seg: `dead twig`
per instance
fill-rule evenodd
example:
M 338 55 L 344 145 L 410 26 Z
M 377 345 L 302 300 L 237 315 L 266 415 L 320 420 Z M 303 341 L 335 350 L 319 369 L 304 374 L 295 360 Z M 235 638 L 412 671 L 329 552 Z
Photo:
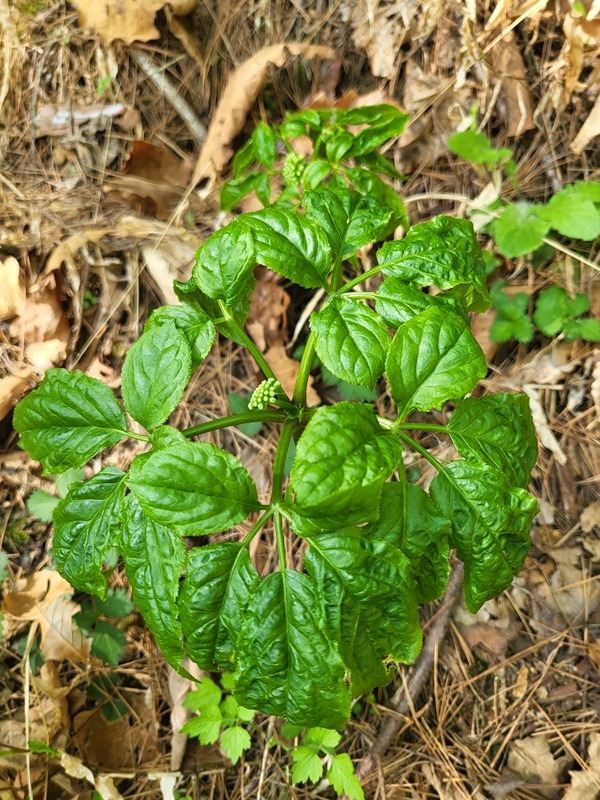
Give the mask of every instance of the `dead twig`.
M 402 717 L 406 715 L 417 697 L 423 689 L 432 669 L 436 655 L 447 631 L 452 611 L 459 597 L 462 586 L 464 570 L 462 563 L 456 563 L 452 569 L 446 591 L 442 599 L 442 605 L 431 625 L 423 648 L 410 671 L 407 685 L 399 687 L 389 702 L 389 707 L 394 713 L 387 718 L 378 735 L 357 769 L 357 778 L 362 781 L 372 773 L 379 759 L 387 750 L 395 738 L 403 723 Z

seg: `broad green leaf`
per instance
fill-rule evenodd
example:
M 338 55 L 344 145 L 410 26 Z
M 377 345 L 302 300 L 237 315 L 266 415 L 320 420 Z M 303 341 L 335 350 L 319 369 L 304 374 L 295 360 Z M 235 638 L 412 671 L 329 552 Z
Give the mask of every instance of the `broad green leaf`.
M 371 309 L 360 302 L 346 297 L 341 296 L 332 298 L 322 311 L 312 313 L 310 320 L 311 329 L 316 335 L 316 353 L 327 369 L 340 380 L 373 389 L 385 369 L 386 356 L 390 345 L 390 338 L 383 320 Z
M 529 297 L 526 293 L 520 292 L 510 295 L 501 290 L 502 282 L 498 282 L 492 287 L 491 296 L 496 314 L 490 330 L 490 339 L 495 342 L 502 342 L 513 338 L 523 342 L 530 341 L 534 334 L 534 326 L 528 315 Z
M 183 702 L 184 707 L 190 710 L 200 712 L 205 711 L 212 707 L 219 706 L 222 699 L 222 690 L 212 679 L 205 675 L 200 678 L 195 688 L 188 693 Z
M 177 444 L 183 444 L 188 441 L 181 431 L 174 427 L 169 425 L 163 425 L 154 430 L 150 435 L 150 441 L 153 447 L 158 450 L 167 448 Z
M 357 250 L 367 244 L 377 241 L 386 229 L 392 214 L 391 210 L 374 199 L 361 196 L 358 192 L 348 189 L 339 189 L 335 191 L 325 188 L 305 193 L 303 199 L 307 217 L 320 226 L 326 234 L 334 254 L 341 260 L 346 260 L 355 254 Z
M 458 557 L 465 563 L 464 589 L 467 608 L 475 614 L 484 602 L 496 596 L 509 586 L 513 578 L 521 568 L 530 546 L 530 528 L 533 517 L 537 511 L 537 502 L 523 489 L 508 489 L 502 474 L 489 467 L 464 461 L 455 461 L 446 466 L 431 484 L 431 495 L 452 523 L 451 546 L 456 547 Z
M 260 177 L 257 181 L 255 190 L 257 197 L 263 206 L 266 207 L 270 205 L 271 197 L 271 181 L 270 176 L 266 173 L 261 173 Z
M 538 215 L 549 223 L 553 229 L 565 236 L 587 241 L 593 240 L 600 236 L 600 213 L 592 200 L 588 199 L 573 187 L 567 186 L 552 197 L 546 205 L 538 210 Z
M 312 190 L 319 186 L 330 173 L 332 169 L 328 161 L 317 159 L 308 163 L 301 177 L 301 184 L 308 190 Z
M 134 496 L 129 494 L 125 507 L 124 523 L 120 539 L 120 549 L 125 562 L 127 576 L 132 589 L 134 601 L 169 664 L 177 670 L 183 658 L 182 630 L 178 614 L 177 598 L 179 590 L 179 581 L 185 561 L 185 546 L 179 534 L 147 517 L 143 512 Z
M 118 666 L 125 648 L 126 639 L 124 631 L 106 621 L 100 620 L 95 623 L 93 631 L 91 633 L 92 640 L 91 651 L 91 655 L 102 660 L 111 666 Z
M 564 331 L 565 339 L 570 340 L 580 338 L 589 342 L 600 342 L 600 321 L 596 319 L 587 318 L 589 319 L 580 319 L 570 320 L 565 324 Z
M 366 124 L 367 126 L 354 136 L 354 140 L 346 155 L 348 157 L 360 156 L 375 150 L 390 139 L 400 135 L 403 131 L 409 118 L 408 114 L 403 113 L 393 106 L 385 104 L 381 104 L 368 107 L 351 109 L 338 116 L 338 121 L 345 125 L 355 125 Z
M 295 498 L 293 509 L 305 517 L 315 518 L 326 526 L 339 527 L 340 522 L 346 526 L 377 518 L 379 511 L 379 497 L 383 483 L 394 470 L 401 456 L 401 448 L 395 437 L 381 428 L 373 408 L 365 405 L 343 402 L 335 405 L 318 408 L 312 417 L 297 444 L 296 454 L 292 470 L 289 491 Z
M 108 577 L 102 572 L 108 551 L 118 543 L 124 497 L 126 473 L 112 467 L 106 467 L 87 482 L 72 485 L 65 499 L 60 502 L 54 513 L 54 529 L 53 550 L 57 569 L 76 589 L 106 598 Z
M 60 498 L 45 491 L 41 490 L 36 490 L 27 498 L 26 505 L 30 514 L 39 520 L 46 523 L 52 522 L 54 510 L 60 501 Z
M 179 596 L 180 615 L 188 653 L 192 660 L 204 669 L 232 669 L 235 654 L 236 640 L 244 618 L 249 599 L 258 584 L 259 578 L 251 563 L 247 548 L 236 542 L 226 542 L 194 548 L 188 552 L 186 573 Z
M 256 163 L 257 159 L 257 155 L 255 151 L 253 139 L 250 139 L 235 152 L 232 161 L 232 169 L 234 177 L 238 178 L 247 172 L 248 168 Z
M 333 756 L 330 766 L 327 773 L 327 777 L 336 792 L 339 796 L 344 795 L 350 800 L 364 800 L 364 793 L 359 781 L 355 774 L 354 768 L 349 756 L 346 752 Z
M 58 475 L 57 475 L 55 483 L 56 489 L 59 496 L 61 498 L 65 497 L 71 484 L 84 480 L 85 476 L 85 471 L 80 468 L 70 468 L 65 471 Z
M 529 483 L 531 472 L 536 462 L 538 450 L 537 439 L 527 396 L 523 394 L 495 394 L 478 398 L 469 398 L 462 401 L 451 416 L 448 428 L 454 444 L 461 456 L 468 460 L 492 467 L 504 475 L 507 482 L 525 488 Z
M 185 305 L 190 305 L 194 309 L 209 316 L 218 331 L 224 336 L 239 344 L 245 343 L 240 337 L 238 327 L 243 328 L 249 313 L 250 305 L 249 299 L 255 283 L 254 275 L 250 274 L 241 300 L 228 309 L 236 323 L 236 327 L 223 319 L 223 314 L 218 302 L 201 292 L 193 277 L 186 282 L 174 281 L 174 289 L 177 296 Z
M 210 236 L 197 253 L 193 276 L 200 290 L 212 299 L 221 300 L 230 308 L 247 296 L 248 280 L 256 263 L 255 249 L 252 236 L 249 230 L 236 220 Z
M 199 716 L 194 717 L 184 724 L 180 732 L 190 736 L 197 737 L 202 745 L 207 745 L 215 743 L 218 739 L 221 731 L 222 721 L 222 715 L 220 709 L 216 706 L 210 706 L 203 710 Z
M 328 273 L 331 267 L 331 251 L 324 233 L 311 222 L 295 211 L 277 208 L 269 208 L 257 212 L 246 214 L 238 218 L 239 223 L 244 225 L 251 232 L 255 242 L 257 262 L 306 288 L 325 287 Z
M 367 540 L 361 528 L 348 528 L 335 533 L 326 533 L 309 538 L 310 546 L 305 556 L 305 564 L 319 592 L 329 635 L 335 642 L 349 674 L 352 694 L 357 696 L 389 682 L 389 676 L 381 660 L 390 656 L 397 661 L 412 662 L 419 651 L 422 639 L 415 588 L 409 569 L 408 561 L 399 550 L 381 541 Z
M 125 406 L 128 412 L 149 431 L 163 423 L 180 402 L 191 375 L 191 349 L 184 334 L 170 321 L 145 332 L 131 347 L 125 359 L 122 370 L 122 393 Z
M 541 292 L 537 300 L 535 311 L 533 317 L 536 325 L 542 333 L 548 336 L 555 336 L 561 331 L 569 315 L 568 305 L 569 299 L 567 292 L 561 287 L 557 286 L 551 286 Z
M 63 369 L 48 369 L 39 387 L 30 393 L 17 404 L 13 418 L 13 427 L 21 434 L 19 445 L 34 459 L 42 463 L 44 475 L 60 473 L 71 467 L 79 467 L 103 449 L 119 442 L 126 434 L 126 418 L 111 389 L 103 383 L 80 372 Z
M 128 480 L 128 485 L 137 498 L 143 510 L 149 517 L 186 535 L 205 534 L 225 530 L 242 521 L 252 511 L 260 508 L 257 497 L 256 487 L 248 472 L 234 456 L 208 442 L 179 444 L 162 450 L 149 453 L 145 459 L 134 459 Z
M 353 134 L 342 129 L 338 129 L 333 136 L 325 138 L 324 136 L 326 155 L 329 162 L 337 163 L 343 160 L 345 156 L 349 153 L 355 138 Z
M 307 728 L 303 737 L 303 743 L 309 747 L 316 751 L 321 751 L 325 753 L 333 753 L 341 741 L 342 736 L 338 731 L 326 728 L 318 727 Z
M 473 389 L 479 379 L 484 377 L 487 370 L 485 356 L 472 334 L 467 320 L 450 311 L 434 306 L 411 319 L 399 328 L 393 340 L 388 354 L 386 368 L 391 395 L 398 408 L 398 418 L 405 418 L 412 410 L 427 411 L 435 408 L 440 409 L 450 400 L 462 397 Z
M 420 287 L 432 285 L 442 290 L 456 287 L 455 292 L 463 297 L 468 309 L 474 311 L 485 311 L 490 305 L 485 264 L 470 221 L 443 216 L 439 216 L 427 222 L 413 226 L 403 239 L 387 243 L 378 251 L 377 258 L 385 275 L 396 277 Z
M 595 203 L 600 203 L 600 182 L 589 180 L 579 181 L 569 187 L 567 187 L 573 195 L 582 200 L 589 200 Z
M 323 774 L 323 764 L 320 757 L 317 752 L 306 746 L 302 745 L 293 749 L 290 754 L 293 762 L 292 769 L 292 782 L 295 784 L 305 783 L 309 781 L 315 783 L 320 780 Z
M 409 220 L 402 200 L 396 191 L 371 170 L 360 167 L 350 167 L 343 170 L 349 180 L 358 190 L 362 195 L 374 198 L 382 205 L 392 210 L 392 216 L 385 231 L 381 235 L 382 239 L 392 234 L 395 228 L 401 225 L 404 229 L 409 229 Z
M 284 570 L 271 574 L 262 580 L 250 600 L 238 641 L 235 697 L 245 706 L 278 716 L 302 726 L 320 725 L 338 729 L 343 727 L 350 714 L 350 696 L 344 681 L 344 667 L 335 647 L 322 630 L 318 616 L 318 600 L 312 584 L 307 576 L 291 570 Z
M 275 147 L 276 143 L 275 134 L 270 126 L 260 120 L 254 131 L 251 138 L 256 156 L 262 165 L 268 168 L 272 167 L 275 159 L 276 151 Z
M 467 161 L 477 164 L 496 164 L 506 160 L 512 158 L 513 151 L 507 148 L 500 149 L 494 148 L 490 140 L 484 133 L 471 129 L 466 130 L 455 134 L 449 138 L 447 143 L 450 151 Z
M 569 297 L 567 301 L 567 313 L 569 316 L 576 317 L 581 315 L 589 311 L 591 305 L 589 296 L 584 293 L 578 293 L 573 297 Z
M 411 575 L 416 585 L 418 603 L 428 603 L 441 596 L 445 590 L 449 574 L 449 548 L 450 522 L 441 512 L 431 497 L 421 487 L 403 481 L 386 483 L 383 488 L 381 500 L 381 513 L 378 519 L 366 529 L 369 538 L 386 542 L 392 547 L 400 549 L 409 561 Z
M 364 165 L 374 172 L 380 173 L 396 179 L 402 180 L 403 176 L 395 167 L 391 161 L 383 155 L 375 151 L 356 157 L 357 163 Z
M 220 741 L 220 745 L 228 757 L 234 765 L 238 762 L 243 752 L 250 748 L 252 742 L 250 735 L 246 729 L 238 725 L 235 725 L 224 730 L 221 735 Z
M 102 615 L 118 619 L 123 619 L 133 611 L 134 607 L 133 603 L 130 601 L 127 590 L 123 588 L 109 588 L 106 598 L 102 599 L 95 597 L 93 600 L 93 606 L 96 616 Z
M 258 171 L 242 176 L 237 176 L 223 184 L 220 196 L 220 206 L 225 211 L 230 211 L 240 204 L 241 200 L 256 189 L 264 174 Z
M 214 325 L 205 312 L 198 307 L 187 304 L 180 305 L 167 305 L 157 309 L 151 314 L 144 328 L 144 332 L 160 327 L 170 321 L 174 323 L 176 327 L 185 337 L 191 349 L 192 361 L 192 368 L 195 369 L 203 361 L 210 351 L 214 342 L 216 333 Z
M 492 224 L 493 235 L 499 252 L 505 257 L 512 258 L 530 254 L 542 246 L 543 240 L 550 228 L 550 224 L 539 216 L 537 212 L 540 206 L 533 205 L 525 201 L 517 201 L 514 205 L 505 207 L 501 214 Z
M 392 327 L 397 328 L 431 306 L 437 305 L 461 313 L 461 305 L 456 298 L 444 294 L 432 295 L 425 293 L 420 289 L 397 278 L 391 277 L 384 280 L 377 292 L 375 300 L 377 313 Z

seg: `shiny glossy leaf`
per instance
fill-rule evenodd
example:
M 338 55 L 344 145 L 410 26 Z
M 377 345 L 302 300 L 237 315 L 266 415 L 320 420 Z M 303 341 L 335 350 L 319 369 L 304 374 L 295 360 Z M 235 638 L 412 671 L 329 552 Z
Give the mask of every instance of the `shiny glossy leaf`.
M 455 298 L 442 294 L 433 295 L 425 293 L 414 285 L 406 283 L 399 278 L 391 277 L 383 281 L 376 294 L 375 300 L 377 313 L 392 327 L 397 328 L 431 306 L 438 306 L 455 311 L 460 314 L 462 310 L 460 302 Z
M 247 471 L 234 456 L 208 442 L 179 444 L 162 450 L 152 452 L 141 459 L 134 460 L 128 480 L 128 484 L 146 514 L 156 521 L 188 535 L 207 533 L 225 530 L 242 521 L 251 511 L 260 507 L 257 497 L 256 487 Z
M 210 298 L 223 301 L 229 307 L 233 306 L 248 295 L 248 280 L 256 263 L 254 242 L 250 231 L 239 222 L 235 221 L 211 235 L 197 253 L 193 276 L 199 288 Z
M 40 386 L 19 402 L 14 411 L 13 426 L 21 434 L 19 444 L 34 459 L 42 463 L 44 475 L 60 473 L 71 467 L 79 467 L 103 449 L 119 442 L 125 435 L 127 425 L 126 418 L 111 389 L 100 381 L 90 377 L 81 372 L 62 369 L 48 369 Z
M 198 307 L 194 307 L 188 304 L 183 305 L 167 305 L 155 310 L 149 318 L 144 328 L 145 332 L 161 326 L 170 321 L 174 323 L 176 327 L 185 337 L 191 349 L 192 361 L 192 368 L 195 369 L 205 358 L 211 350 L 216 334 L 215 327 L 207 314 Z

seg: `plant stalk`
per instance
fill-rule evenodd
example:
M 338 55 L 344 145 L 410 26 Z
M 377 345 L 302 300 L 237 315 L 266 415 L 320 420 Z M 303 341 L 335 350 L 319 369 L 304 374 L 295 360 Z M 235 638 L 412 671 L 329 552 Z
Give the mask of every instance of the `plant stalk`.
M 301 406 L 306 405 L 306 397 L 308 382 L 314 359 L 315 353 L 315 345 L 316 341 L 314 333 L 310 332 L 302 357 L 293 393 L 293 401 L 296 405 Z
M 242 412 L 202 423 L 184 430 L 181 432 L 185 437 L 189 438 L 223 428 L 254 422 L 283 422 L 286 418 L 286 414 L 283 410 L 269 409 L 259 409 L 251 411 Z

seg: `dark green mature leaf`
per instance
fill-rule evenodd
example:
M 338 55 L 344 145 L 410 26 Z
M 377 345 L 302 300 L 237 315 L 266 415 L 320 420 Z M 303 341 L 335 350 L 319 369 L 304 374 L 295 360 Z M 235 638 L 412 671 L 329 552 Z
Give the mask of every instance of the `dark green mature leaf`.
M 335 191 L 325 188 L 315 191 L 305 192 L 303 198 L 306 216 L 322 228 L 328 237 L 333 253 L 341 260 L 346 260 L 356 253 L 359 248 L 369 243 L 377 241 L 386 229 L 393 211 L 371 197 L 365 197 L 351 189 L 339 189 Z
M 251 231 L 255 242 L 257 262 L 306 288 L 325 287 L 327 275 L 331 267 L 331 251 L 324 233 L 311 222 L 294 211 L 280 208 L 269 208 L 260 211 L 243 215 L 237 220 Z
M 174 323 L 176 327 L 185 337 L 191 349 L 192 361 L 192 368 L 195 369 L 205 358 L 211 350 L 216 334 L 215 327 L 207 314 L 198 307 L 187 304 L 183 305 L 167 305 L 153 311 L 144 328 L 144 332 L 160 327 L 170 321 Z
M 364 529 L 351 528 L 310 537 L 310 546 L 305 556 L 305 564 L 317 587 L 323 607 L 329 637 L 335 641 L 350 676 L 352 695 L 357 696 L 389 682 L 389 677 L 381 659 L 390 656 L 396 660 L 408 663 L 413 661 L 420 649 L 422 639 L 415 588 L 409 569 L 408 561 L 399 550 L 383 542 L 366 540 Z
M 242 521 L 251 511 L 259 508 L 256 487 L 248 472 L 234 456 L 209 443 L 202 442 L 181 444 L 147 454 L 141 459 L 135 459 L 131 468 L 128 484 L 146 514 L 159 523 L 172 527 L 186 535 L 209 533 L 225 530 Z
M 376 151 L 356 157 L 357 163 L 364 165 L 374 172 L 380 173 L 396 179 L 402 180 L 403 176 L 395 167 L 391 161 L 383 155 Z
M 124 651 L 126 639 L 124 631 L 109 622 L 102 620 L 97 621 L 91 634 L 92 638 L 91 655 L 100 659 L 111 666 L 118 666 Z
M 88 481 L 72 485 L 65 499 L 59 503 L 54 513 L 54 528 L 53 551 L 58 570 L 76 589 L 105 598 L 107 593 L 107 576 L 102 572 L 108 551 L 118 543 L 125 489 L 126 474 L 114 467 L 106 467 Z
M 317 159 L 308 163 L 301 177 L 301 184 L 308 190 L 312 190 L 319 186 L 329 174 L 331 171 L 331 167 L 328 161 Z
M 455 298 L 444 294 L 432 295 L 426 293 L 411 284 L 407 284 L 399 278 L 391 277 L 383 281 L 376 294 L 376 310 L 390 327 L 396 328 L 431 306 L 438 306 L 461 313 L 461 303 Z
M 398 417 L 403 418 L 413 410 L 428 411 L 434 408 L 440 409 L 448 400 L 462 397 L 473 389 L 479 379 L 485 376 L 487 367 L 484 354 L 472 334 L 467 320 L 450 311 L 434 306 L 411 319 L 399 328 L 392 342 L 387 359 L 386 369 L 392 397 L 398 408 Z
M 318 599 L 312 583 L 307 576 L 291 570 L 283 570 L 272 574 L 262 580 L 250 600 L 238 641 L 235 695 L 238 702 L 249 708 L 257 708 L 266 713 L 276 715 L 301 726 L 319 725 L 338 729 L 343 727 L 350 714 L 350 696 L 344 681 L 344 666 L 334 645 L 323 632 L 318 617 Z
M 237 638 L 243 622 L 250 597 L 258 585 L 259 577 L 251 563 L 247 548 L 236 542 L 225 542 L 191 549 L 188 553 L 186 573 L 179 596 L 179 606 L 187 652 L 191 659 L 203 669 L 212 670 L 230 670 L 233 666 Z
M 257 162 L 257 154 L 252 139 L 250 139 L 235 152 L 232 161 L 232 169 L 234 178 L 238 178 L 247 172 L 248 169 Z
M 276 143 L 275 134 L 270 126 L 260 121 L 256 127 L 252 135 L 251 140 L 254 146 L 254 150 L 258 159 L 262 165 L 268 168 L 272 167 L 275 159 L 276 151 L 275 147 Z
M 441 512 L 431 497 L 418 486 L 403 481 L 386 483 L 383 488 L 381 500 L 381 513 L 378 519 L 367 528 L 367 535 L 371 538 L 386 542 L 393 547 L 400 549 L 409 561 L 411 574 L 416 584 L 418 603 L 428 603 L 441 596 L 445 590 L 449 574 L 449 545 L 448 541 L 451 530 L 450 522 Z
M 70 467 L 79 467 L 103 449 L 119 442 L 126 434 L 126 418 L 111 389 L 101 382 L 78 371 L 68 371 L 64 369 L 48 369 L 40 386 L 20 401 L 14 410 L 13 427 L 21 434 L 19 446 L 26 450 L 32 458 L 42 463 L 44 475 L 63 472 Z
M 458 556 L 465 564 L 464 590 L 467 607 L 474 614 L 483 603 L 501 593 L 510 583 L 521 568 L 530 546 L 530 533 L 531 522 L 537 510 L 537 502 L 523 489 L 509 489 L 503 475 L 489 467 L 464 461 L 455 461 L 445 467 L 431 484 L 431 495 L 452 523 L 451 546 L 456 547 Z
M 368 126 L 355 135 L 353 143 L 346 155 L 350 157 L 360 156 L 372 152 L 388 140 L 402 133 L 409 118 L 408 114 L 403 113 L 395 107 L 387 104 L 380 104 L 367 107 L 359 107 L 345 111 L 338 117 L 338 122 L 345 125 L 359 125 L 364 124 Z
M 124 523 L 120 539 L 120 549 L 124 559 L 128 579 L 131 586 L 135 604 L 144 617 L 147 625 L 168 662 L 177 670 L 183 658 L 182 630 L 178 615 L 177 599 L 179 588 L 179 581 L 185 561 L 185 547 L 181 536 L 170 529 L 152 520 L 145 515 L 135 497 L 130 494 L 127 498 L 123 517 Z
M 220 199 L 220 205 L 223 210 L 230 211 L 240 204 L 241 200 L 257 188 L 265 173 L 257 171 L 247 175 L 236 177 L 224 183 L 221 190 Z
M 443 216 L 438 216 L 428 222 L 415 225 L 409 231 L 404 239 L 387 243 L 378 251 L 377 258 L 385 275 L 397 277 L 420 287 L 433 285 L 440 289 L 456 287 L 455 292 L 462 296 L 468 309 L 474 311 L 485 311 L 490 305 L 485 264 L 470 221 Z
M 250 274 L 247 279 L 247 284 L 241 300 L 229 309 L 237 326 L 223 320 L 223 314 L 218 302 L 204 294 L 199 288 L 193 277 L 186 282 L 174 281 L 174 289 L 177 296 L 185 305 L 189 305 L 194 309 L 209 316 L 219 333 L 237 343 L 241 344 L 245 342 L 240 338 L 238 326 L 243 329 L 250 309 L 250 298 L 255 282 L 254 275 Z
M 296 455 L 292 469 L 289 491 L 296 498 L 292 509 L 302 516 L 313 518 L 325 528 L 353 525 L 376 518 L 379 512 L 379 498 L 383 483 L 394 470 L 401 456 L 401 448 L 395 437 L 381 428 L 372 406 L 343 402 L 335 405 L 318 408 L 312 417 L 297 444 Z
M 495 394 L 478 398 L 469 398 L 462 401 L 451 416 L 448 428 L 454 444 L 461 456 L 471 461 L 490 466 L 505 476 L 506 482 L 525 488 L 529 483 L 531 472 L 536 462 L 538 450 L 536 433 L 527 396 L 523 394 Z
M 320 312 L 313 312 L 310 318 L 311 329 L 316 335 L 316 349 L 318 356 L 327 369 L 340 380 L 373 389 L 385 369 L 386 356 L 390 345 L 390 337 L 383 321 L 372 309 L 361 303 L 344 296 L 334 297 Z
M 122 370 L 122 393 L 125 406 L 129 413 L 149 431 L 163 423 L 180 402 L 191 375 L 191 349 L 185 336 L 171 320 L 157 327 L 146 331 L 131 347 L 124 362 Z
M 256 263 L 256 256 L 252 234 L 240 221 L 236 220 L 210 236 L 197 253 L 193 276 L 199 288 L 210 298 L 224 301 L 229 308 L 247 296 L 248 280 Z
M 385 231 L 381 234 L 381 238 L 388 237 L 399 224 L 407 230 L 409 227 L 409 220 L 402 200 L 395 190 L 369 169 L 365 169 L 361 167 L 344 168 L 344 172 L 351 183 L 365 196 L 369 196 L 376 199 L 382 205 L 392 210 L 392 216 Z

